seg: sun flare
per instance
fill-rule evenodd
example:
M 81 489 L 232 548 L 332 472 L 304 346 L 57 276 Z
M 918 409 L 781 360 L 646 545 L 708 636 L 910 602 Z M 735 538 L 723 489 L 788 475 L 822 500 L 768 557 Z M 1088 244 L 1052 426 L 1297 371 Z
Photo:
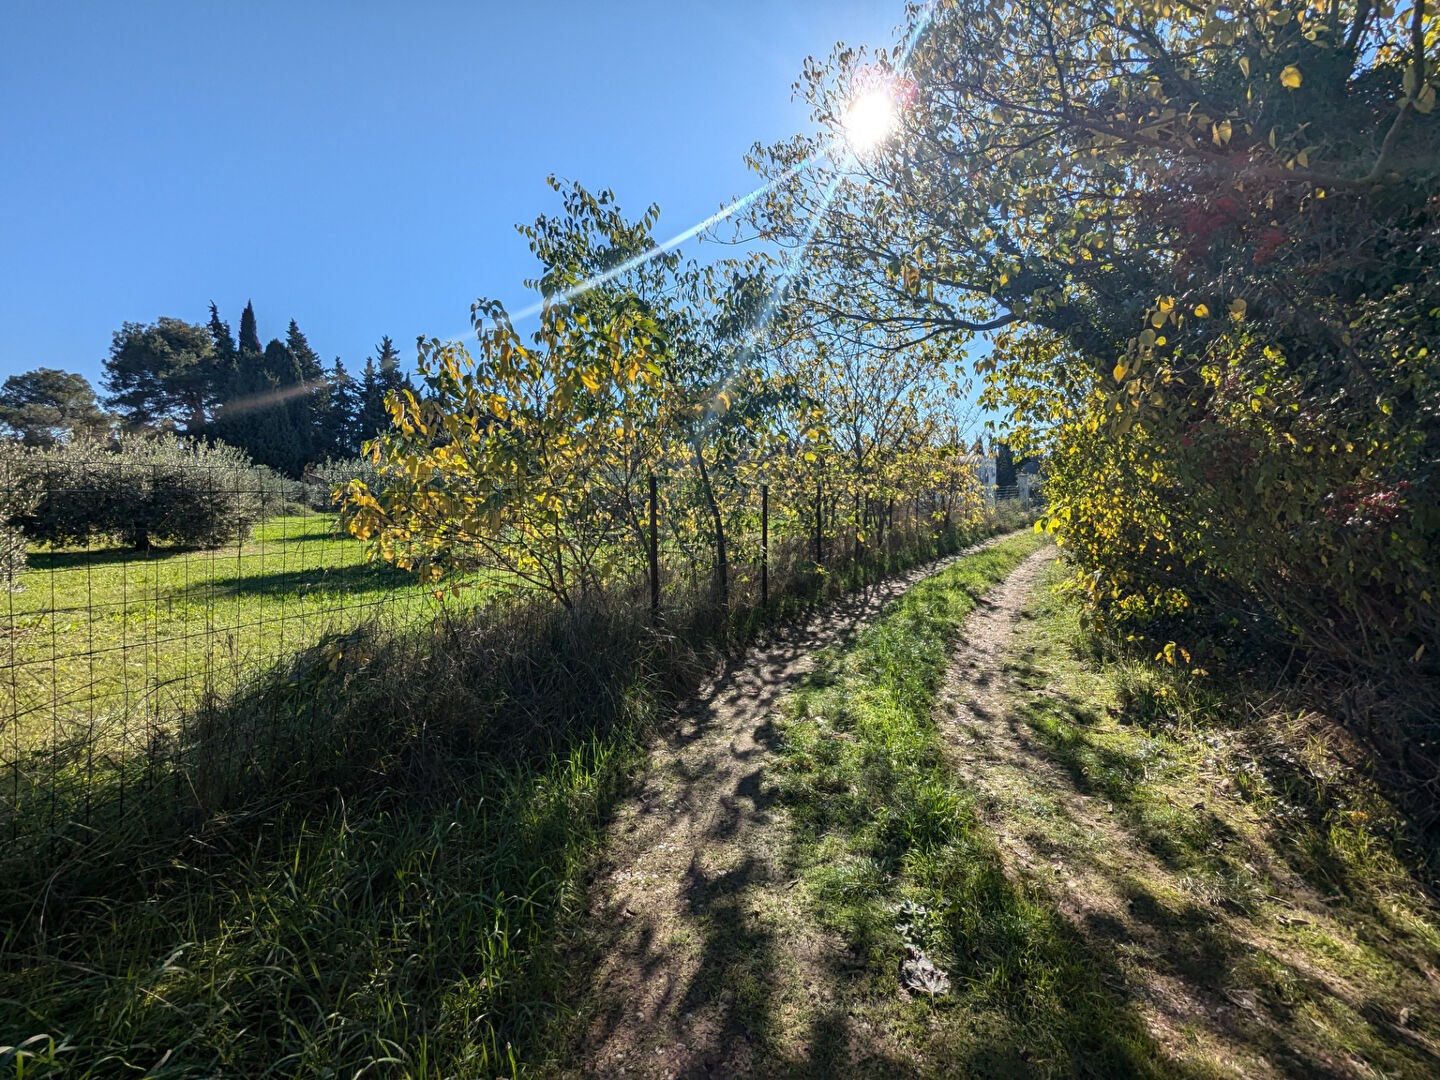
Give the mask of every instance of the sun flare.
M 851 102 L 842 120 L 842 127 L 850 147 L 858 154 L 868 153 L 880 145 L 890 134 L 896 124 L 896 105 L 889 88 L 884 86 L 876 86 L 857 95 Z

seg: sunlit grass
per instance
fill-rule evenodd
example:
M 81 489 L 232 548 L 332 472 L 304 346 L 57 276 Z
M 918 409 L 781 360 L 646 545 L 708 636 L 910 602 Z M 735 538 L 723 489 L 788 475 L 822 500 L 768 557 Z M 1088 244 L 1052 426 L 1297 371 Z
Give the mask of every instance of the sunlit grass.
M 795 702 L 785 725 L 785 792 L 796 822 L 796 856 L 817 917 L 839 932 L 866 972 L 846 988 L 847 1007 L 862 1025 L 902 1032 L 901 1044 L 914 1071 L 939 1075 L 1171 1075 L 1130 1008 L 1103 983 L 1104 965 L 1084 948 L 1056 912 L 1008 879 L 997 847 L 946 764 L 933 714 L 954 636 L 981 596 L 1041 546 L 1042 540 L 1023 535 L 971 557 L 915 587 L 847 651 L 830 659 Z M 900 963 L 912 949 L 934 959 L 953 978 L 953 994 L 934 1000 L 900 993 Z
M 128 779 L 144 796 L 118 798 L 119 771 L 98 777 L 91 825 L 61 824 L 22 853 L 5 848 L 0 886 L 0 1046 L 0 1072 L 30 1076 L 397 1075 L 489 1078 L 527 1074 L 555 1052 L 566 1009 L 568 943 L 584 932 L 579 898 L 608 811 L 643 762 L 645 738 L 712 665 L 721 642 L 740 642 L 770 620 L 884 572 L 878 562 L 822 576 L 777 575 L 768 614 L 737 604 L 727 625 L 694 596 L 671 595 L 663 638 L 651 632 L 643 600 L 621 600 L 571 613 L 536 606 L 464 614 L 432 624 L 380 628 L 368 623 L 349 638 L 335 665 L 314 649 L 207 707 L 194 723 L 195 738 L 159 764 L 147 788 L 140 754 Z M 937 553 L 928 538 L 894 553 L 891 570 Z M 942 551 L 968 543 L 998 526 L 989 521 L 945 540 Z
M 795 820 L 795 861 L 815 915 L 840 935 L 858 965 L 837 1001 L 853 1030 L 891 1032 L 909 1071 L 933 1075 L 1245 1076 L 1250 1063 L 1268 1061 L 1286 1075 L 1434 1076 L 1440 919 L 1402 819 L 1314 733 L 1308 739 L 1289 719 L 1257 715 L 1253 689 L 1192 684 L 1187 677 L 1100 651 L 1081 628 L 1078 609 L 1050 588 L 1067 573 L 1058 565 L 1034 592 L 1010 645 L 1011 714 L 1039 738 L 1034 752 L 1059 767 L 1061 778 L 1022 775 L 1004 758 L 977 760 L 974 768 L 1011 773 L 993 780 L 983 808 L 949 763 L 934 718 L 950 640 L 980 594 L 1030 549 L 1014 539 L 917 586 L 849 650 L 832 656 L 794 703 L 784 726 L 785 794 Z M 1160 1034 L 1143 1011 L 1154 970 L 1136 957 L 1155 949 L 1160 977 L 1208 1004 L 1206 1026 Z M 933 1000 L 902 991 L 901 960 L 918 949 L 951 976 L 951 991 Z M 1118 896 L 1139 930 L 1102 932 L 1112 896 Z M 1072 816 L 1075 791 L 1110 828 L 1100 832 Z M 1063 913 L 1085 903 L 1093 892 L 1094 926 Z M 1018 861 L 1003 837 L 1020 838 L 1038 862 Z M 1010 720 L 992 715 L 976 722 L 1003 731 Z
M 1154 862 L 1156 876 L 1132 875 L 1126 884 L 1134 903 L 1152 905 L 1178 943 L 1203 936 L 1207 945 L 1193 949 L 1193 978 L 1214 978 L 1204 966 L 1220 964 L 1235 991 L 1253 996 L 1258 1024 L 1291 1059 L 1324 1062 L 1343 1055 L 1393 1076 L 1433 1076 L 1439 1032 L 1433 1022 L 1440 999 L 1432 973 L 1440 968 L 1440 914 L 1428 890 L 1426 852 L 1372 781 L 1345 762 L 1338 729 L 1288 713 L 1281 704 L 1256 710 L 1259 692 L 1241 680 L 1197 679 L 1101 647 L 1081 626 L 1077 609 L 1053 590 L 1065 571 L 1057 567 L 1031 605 L 1015 670 L 1020 689 L 1017 710 L 1083 792 L 1102 798 Z M 1082 838 L 1051 832 L 1056 844 L 1076 845 L 1076 859 L 1103 860 Z M 1241 931 L 1221 930 L 1212 912 L 1235 920 Z
M 12 700 L 2 715 L 6 742 L 22 747 L 67 735 L 80 724 L 118 737 L 128 727 L 172 719 L 206 693 L 224 692 L 260 668 L 372 615 L 407 622 L 432 618 L 437 608 L 429 592 L 404 573 L 368 562 L 362 545 L 337 531 L 335 516 L 326 514 L 276 517 L 259 526 L 245 543 L 211 551 L 158 550 L 143 554 L 120 549 L 34 551 L 21 590 L 0 598 L 9 642 L 0 656 L 4 690 Z

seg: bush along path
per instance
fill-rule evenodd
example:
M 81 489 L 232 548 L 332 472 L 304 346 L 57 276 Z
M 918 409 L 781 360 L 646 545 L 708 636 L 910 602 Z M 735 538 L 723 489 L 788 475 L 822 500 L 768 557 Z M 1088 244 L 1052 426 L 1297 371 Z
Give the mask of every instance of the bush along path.
M 640 798 L 612 823 L 609 863 L 593 891 L 590 982 L 563 1073 L 608 1076 L 1436 1076 L 1440 923 L 1385 804 L 1324 745 L 1234 709 L 1153 667 L 1096 655 L 1071 603 L 1056 596 L 1055 550 L 1030 537 L 1011 537 L 963 555 L 916 583 L 865 627 L 857 622 L 909 581 L 867 598 L 865 609 L 771 648 L 753 671 L 729 673 L 658 756 Z M 1266 748 L 1307 745 L 1299 754 Z
M 955 557 L 879 584 L 761 646 L 717 677 L 654 754 L 642 788 L 610 824 L 607 859 L 595 878 L 585 939 L 575 945 L 575 970 L 588 973 L 589 983 L 575 992 L 580 1004 L 574 1042 L 554 1067 L 558 1074 L 669 1076 L 768 1074 L 821 1062 L 817 1049 L 832 1042 L 831 1011 L 840 972 L 853 962 L 838 934 L 814 919 L 795 832 L 777 780 L 791 778 L 805 753 L 803 732 L 782 736 L 782 698 L 807 680 L 807 696 L 836 679 L 839 665 L 859 664 L 855 678 L 867 677 L 874 662 L 908 666 L 918 655 L 878 657 L 886 642 L 925 652 L 927 695 L 943 670 L 946 644 L 979 593 L 999 581 L 1041 543 L 1029 534 L 989 541 Z M 909 640 L 918 601 L 934 631 L 923 644 Z M 865 628 L 887 603 L 906 597 L 877 624 Z M 938 579 L 961 591 L 944 593 L 927 586 Z

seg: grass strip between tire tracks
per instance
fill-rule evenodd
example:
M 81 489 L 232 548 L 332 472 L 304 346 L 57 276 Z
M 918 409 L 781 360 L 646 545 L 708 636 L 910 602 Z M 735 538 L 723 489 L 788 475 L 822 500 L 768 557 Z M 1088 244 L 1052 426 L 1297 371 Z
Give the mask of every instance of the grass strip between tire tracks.
M 1018 536 L 958 561 L 912 588 L 845 651 L 826 657 L 791 705 L 783 727 L 783 795 L 793 814 L 796 867 L 816 916 L 843 937 L 856 968 L 837 1007 L 846 1015 L 855 1061 L 811 1061 L 818 1076 L 828 1068 L 863 1068 L 872 1074 L 937 1070 L 944 1075 L 1175 1075 L 1173 1063 L 1163 1062 L 1136 1015 L 1106 983 L 1107 964 L 1091 953 L 1050 906 L 1012 883 L 972 801 L 948 768 L 933 715 L 956 635 L 980 598 L 1044 544 L 1035 536 Z M 900 969 L 907 956 L 928 958 L 951 977 L 951 992 L 933 997 L 901 989 Z M 844 1040 L 833 1040 L 830 1053 L 847 1053 Z

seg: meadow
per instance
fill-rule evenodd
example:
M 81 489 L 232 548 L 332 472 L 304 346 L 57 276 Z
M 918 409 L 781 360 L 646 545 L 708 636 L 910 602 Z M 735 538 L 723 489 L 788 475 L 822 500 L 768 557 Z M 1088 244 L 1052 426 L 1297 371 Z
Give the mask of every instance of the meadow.
M 0 656 L 0 672 L 10 700 L 3 712 L 7 742 L 13 747 L 41 743 L 85 727 L 103 739 L 124 739 L 181 714 L 206 695 L 224 694 L 261 668 L 373 617 L 400 623 L 433 619 L 440 602 L 406 573 L 368 561 L 362 544 L 340 532 L 333 513 L 291 513 L 265 520 L 245 542 L 214 550 L 155 549 L 145 554 L 114 547 L 33 551 L 22 589 L 5 594 L 5 651 Z M 475 602 L 476 592 L 465 590 L 446 601 L 451 608 Z

